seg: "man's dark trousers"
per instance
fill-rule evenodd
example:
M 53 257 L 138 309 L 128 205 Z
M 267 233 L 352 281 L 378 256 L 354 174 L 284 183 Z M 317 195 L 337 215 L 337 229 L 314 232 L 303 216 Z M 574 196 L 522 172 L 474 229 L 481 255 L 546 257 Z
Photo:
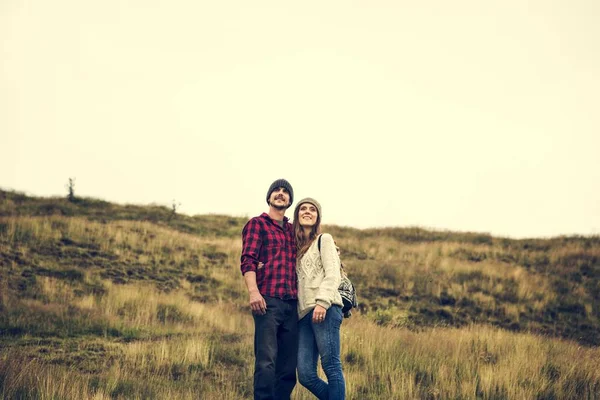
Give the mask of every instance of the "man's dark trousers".
M 291 394 L 296 383 L 296 375 L 298 344 L 298 327 L 297 300 L 283 300 L 278 298 L 263 296 L 267 305 L 266 315 L 254 315 L 255 329 L 254 347 L 255 357 L 254 390 L 254 400 L 289 400 Z

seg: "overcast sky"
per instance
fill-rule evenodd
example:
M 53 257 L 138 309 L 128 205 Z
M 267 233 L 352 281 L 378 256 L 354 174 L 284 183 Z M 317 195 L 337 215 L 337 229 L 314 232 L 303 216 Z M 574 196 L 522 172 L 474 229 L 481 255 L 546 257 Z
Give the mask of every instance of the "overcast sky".
M 122 203 L 170 205 L 174 198 L 186 214 L 216 213 L 251 217 L 268 209 L 264 198 L 270 182 L 283 176 L 293 184 L 296 199 L 311 195 L 322 202 L 325 223 L 357 227 L 412 226 L 447 230 L 484 232 L 517 238 L 600 233 L 600 1 L 479 1 L 284 1 L 1 0 L 0 15 L 0 187 L 42 196 L 65 194 L 68 177 L 76 177 L 76 194 Z

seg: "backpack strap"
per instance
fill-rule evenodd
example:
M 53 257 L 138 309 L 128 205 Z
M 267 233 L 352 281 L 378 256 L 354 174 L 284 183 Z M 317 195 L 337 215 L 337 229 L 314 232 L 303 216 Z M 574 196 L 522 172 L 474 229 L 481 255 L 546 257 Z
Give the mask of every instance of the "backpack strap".
M 345 268 L 340 258 L 340 271 L 341 277 L 347 276 Z M 322 234 L 320 234 L 318 238 L 318 247 L 319 253 L 321 256 L 321 238 Z

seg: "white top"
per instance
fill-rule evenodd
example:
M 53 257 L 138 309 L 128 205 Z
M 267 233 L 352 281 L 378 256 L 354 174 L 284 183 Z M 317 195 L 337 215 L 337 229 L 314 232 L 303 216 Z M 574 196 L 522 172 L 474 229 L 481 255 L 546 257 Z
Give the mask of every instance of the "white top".
M 332 304 L 343 306 L 342 299 L 338 290 L 341 281 L 340 268 L 340 261 L 334 241 L 331 235 L 326 233 L 321 235 L 321 250 L 319 253 L 318 242 L 318 238 L 314 241 L 306 252 L 297 263 L 296 267 L 298 278 L 298 314 L 299 320 L 306 315 L 318 304 L 328 310 Z

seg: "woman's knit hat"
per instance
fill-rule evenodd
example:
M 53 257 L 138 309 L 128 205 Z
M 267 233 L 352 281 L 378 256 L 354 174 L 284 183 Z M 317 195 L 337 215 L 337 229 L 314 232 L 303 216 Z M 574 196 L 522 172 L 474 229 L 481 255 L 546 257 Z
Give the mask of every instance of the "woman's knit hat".
M 320 203 L 316 200 L 312 198 L 308 197 L 299 201 L 295 209 L 295 214 L 294 212 L 295 215 L 301 205 L 305 203 L 308 203 L 313 205 L 317 208 L 319 217 L 323 218 L 322 217 L 322 211 Z
M 290 197 L 290 201 L 289 205 L 293 204 L 293 189 L 291 185 L 287 180 L 283 179 L 279 179 L 275 181 L 274 181 L 269 188 L 266 198 L 267 204 L 269 204 L 269 199 L 273 191 L 280 187 L 281 187 L 285 188 L 288 192 Z

